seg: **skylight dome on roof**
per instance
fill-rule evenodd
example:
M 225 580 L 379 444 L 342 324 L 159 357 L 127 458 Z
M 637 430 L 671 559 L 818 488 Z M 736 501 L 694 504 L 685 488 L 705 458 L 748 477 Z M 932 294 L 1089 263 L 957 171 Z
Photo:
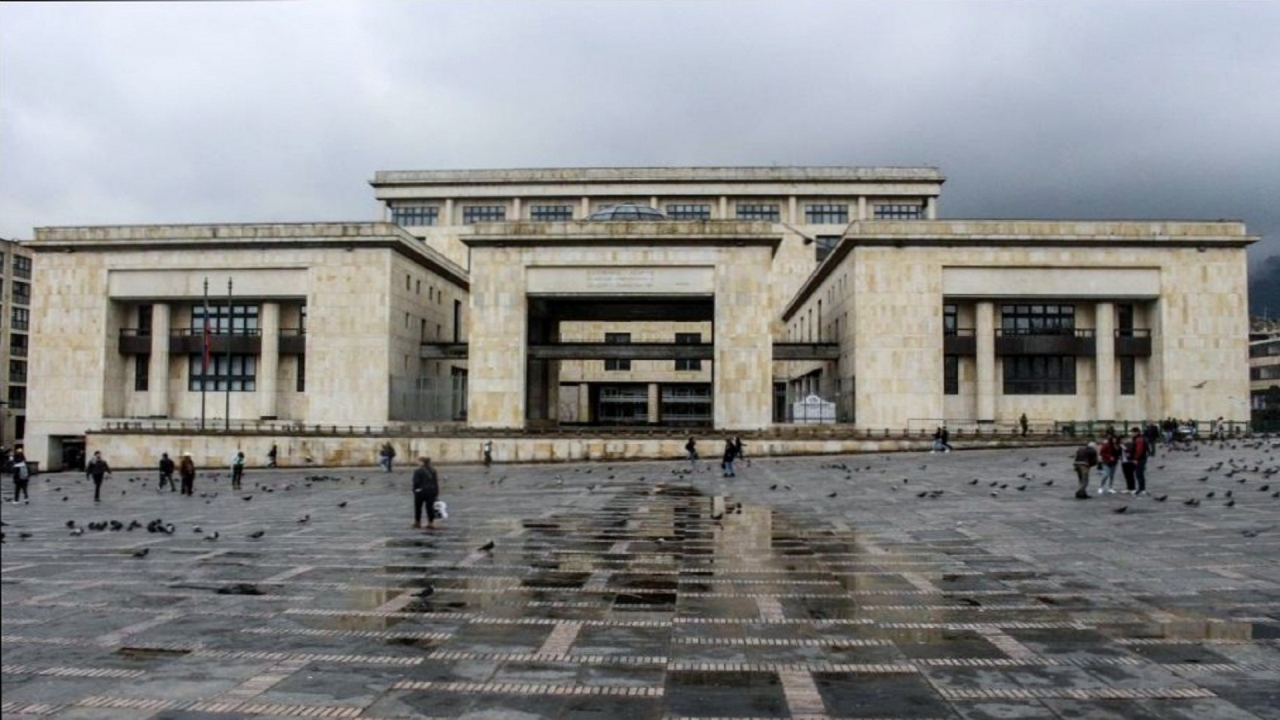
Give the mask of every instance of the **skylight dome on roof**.
M 586 219 L 590 221 L 669 221 L 669 217 L 657 210 L 649 206 L 637 204 L 619 204 L 601 208 L 589 215 Z

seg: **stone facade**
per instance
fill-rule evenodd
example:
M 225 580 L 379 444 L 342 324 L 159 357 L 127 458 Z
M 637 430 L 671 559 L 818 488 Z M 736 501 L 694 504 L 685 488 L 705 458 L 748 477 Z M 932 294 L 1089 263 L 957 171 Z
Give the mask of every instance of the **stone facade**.
M 36 229 L 36 266 L 55 281 L 36 289 L 30 371 L 41 380 L 33 385 L 28 447 L 33 459 L 60 464 L 58 438 L 75 438 L 111 419 L 145 417 L 202 420 L 209 429 L 240 421 L 266 419 L 285 424 L 384 424 L 394 415 L 392 387 L 409 385 L 447 370 L 423 364 L 418 348 L 424 334 L 452 324 L 453 302 L 465 303 L 468 287 L 464 271 L 391 224 L 288 224 Z M 202 310 L 207 304 L 212 314 L 210 364 L 216 379 L 225 346 L 241 369 L 251 383 L 197 390 L 204 371 Z M 216 316 L 228 306 L 251 308 L 252 315 L 223 327 Z
M 842 346 L 842 360 L 832 374 L 856 379 L 856 423 L 868 427 L 916 427 L 926 424 L 1014 423 L 1023 412 L 1036 422 L 1221 417 L 1242 422 L 1248 419 L 1246 246 L 1254 240 L 1239 223 L 1183 223 L 941 221 L 856 224 L 783 315 L 791 333 L 803 333 L 806 323 L 817 322 Z M 1072 307 L 1074 318 L 1068 344 L 1046 350 L 1008 348 L 997 354 L 997 341 L 1018 340 L 1008 322 L 1002 323 L 1002 308 Z M 1005 364 L 1030 355 L 1074 356 L 1074 389 L 1066 393 L 1004 393 Z M 950 353 L 959 359 L 959 376 L 952 394 L 944 386 L 944 365 Z M 971 349 L 946 351 L 947 335 L 970 339 Z M 1121 384 L 1123 357 L 1133 357 L 1133 381 Z M 944 329 L 945 307 L 956 308 L 956 328 Z M 1134 338 L 1149 350 L 1127 350 Z
M 33 280 L 32 251 L 23 244 L 10 240 L 0 239 L 0 393 L 0 445 L 11 449 L 24 438 L 25 430 L 27 392 L 29 337 Z

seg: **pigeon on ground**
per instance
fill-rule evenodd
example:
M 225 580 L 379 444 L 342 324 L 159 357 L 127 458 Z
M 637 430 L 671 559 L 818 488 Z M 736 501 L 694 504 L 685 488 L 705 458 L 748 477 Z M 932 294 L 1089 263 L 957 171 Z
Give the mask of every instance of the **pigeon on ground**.
M 310 515 L 308 514 L 296 521 L 299 524 L 304 524 L 310 521 Z
M 976 478 L 972 480 L 971 480 L 969 484 L 972 485 L 977 485 L 980 479 Z
M 206 541 L 210 541 L 210 542 L 218 540 L 219 536 L 219 531 L 214 531 L 213 533 L 205 536 L 204 539 Z
M 834 491 L 827 495 L 828 498 L 832 498 L 837 497 L 837 491 Z
M 434 592 L 434 588 L 428 584 L 420 590 L 414 594 L 415 597 L 424 598 L 431 596 Z
M 33 537 L 33 534 L 29 532 L 19 532 L 19 538 L 23 540 Z
M 233 584 L 221 587 L 216 590 L 216 594 L 229 595 L 240 595 L 257 596 L 266 594 L 256 586 L 248 583 L 235 583 Z
M 1125 505 L 1113 509 L 1113 512 L 1117 514 L 1122 514 L 1126 512 L 1129 506 Z
M 1043 484 L 1046 486 L 1051 486 L 1054 484 L 1054 480 L 1050 479 Z
M 265 530 L 258 530 L 246 536 L 251 539 L 259 539 L 265 535 Z
M 1236 500 L 1233 499 L 1229 500 L 1225 503 L 1225 507 L 1232 507 L 1235 505 L 1235 501 Z
M 491 540 L 479 548 L 480 551 L 487 552 L 493 550 L 495 546 L 495 542 Z
M 71 530 L 71 535 L 77 537 L 83 535 L 85 531 L 83 528 L 76 527 Z
M 928 495 L 928 491 L 920 491 L 922 492 L 917 493 L 916 497 L 920 498 L 924 498 Z
M 1191 498 L 1185 501 L 1184 500 L 1184 505 L 1195 507 L 1200 505 L 1201 501 L 1195 498 Z
M 147 556 L 149 552 L 149 548 L 143 548 L 136 551 L 131 555 L 135 558 L 142 558 Z
M 249 496 L 243 496 L 242 499 L 243 500 L 247 502 L 252 500 L 253 496 L 251 495 L 247 495 Z
M 1154 498 L 1157 502 L 1166 502 L 1169 496 L 1166 493 L 1165 495 L 1161 495 Z
M 1215 491 L 1211 491 L 1206 494 L 1205 498 L 1211 499 L 1215 497 L 1216 493 Z
M 347 501 L 343 501 L 339 503 L 338 502 L 337 507 L 341 508 L 345 508 L 347 506 L 348 502 Z
M 68 528 L 74 528 L 76 524 L 75 520 L 68 520 L 65 525 Z

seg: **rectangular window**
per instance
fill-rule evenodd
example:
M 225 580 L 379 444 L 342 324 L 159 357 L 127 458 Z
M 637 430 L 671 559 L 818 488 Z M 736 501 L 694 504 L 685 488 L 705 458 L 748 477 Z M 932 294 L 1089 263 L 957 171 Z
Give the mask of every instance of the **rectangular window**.
M 944 304 L 943 309 L 943 323 L 944 335 L 955 336 L 958 332 L 958 306 L 954 304 Z
M 704 204 L 671 204 L 664 207 L 668 217 L 674 220 L 709 220 L 711 217 L 711 209 L 710 205 Z
M 700 371 L 702 367 L 700 359 L 676 359 L 674 370 L 679 371 Z M 694 345 L 701 344 L 701 333 L 675 333 L 675 343 L 679 345 L 684 344 Z
M 12 409 L 25 409 L 26 388 L 22 386 L 10 386 L 8 391 L 9 395 L 9 407 Z
M 841 204 L 807 204 L 805 208 L 806 224 L 848 224 L 848 206 Z
M 573 207 L 570 205 L 532 205 L 530 211 L 530 217 L 532 221 L 549 222 L 573 221 Z
M 457 343 L 461 342 L 462 305 L 460 300 L 455 299 L 453 303 L 453 342 Z
M 815 250 L 815 261 L 821 263 L 834 249 L 841 239 L 840 235 L 820 235 L 816 237 Z
M 197 353 L 189 356 L 189 391 L 227 391 L 229 382 L 231 392 L 252 392 L 256 390 L 256 367 L 257 357 L 253 355 L 241 355 L 211 354 L 208 367 L 202 377 L 203 355 Z
M 1132 356 L 1123 356 L 1119 358 L 1120 366 L 1120 395 L 1136 395 L 1136 358 Z
M 1010 305 L 1002 305 L 1001 328 L 1001 335 L 1041 335 L 1074 334 L 1075 313 L 1073 305 Z
M 11 357 L 16 357 L 23 358 L 27 357 L 28 339 L 27 335 L 19 334 L 11 334 L 10 339 L 10 353 Z
M 30 284 L 25 282 L 15 281 L 13 284 L 13 302 L 17 304 L 30 305 Z
M 944 395 L 959 395 L 959 356 L 953 355 L 946 355 L 944 358 Z
M 434 226 L 438 224 L 439 208 L 434 206 L 402 206 L 391 208 L 392 222 L 403 227 Z
M 501 205 L 475 205 L 463 207 L 463 220 L 464 224 L 473 224 L 483 222 L 501 222 L 505 221 L 506 207 Z
M 306 379 L 306 368 L 305 355 L 297 355 L 296 392 L 305 392 Z
M 148 304 L 138 306 L 138 336 L 150 336 L 152 327 L 153 309 L 153 305 Z
M 778 204 L 753 204 L 741 205 L 736 206 L 736 216 L 738 220 L 780 222 L 780 213 Z
M 14 330 L 25 331 L 29 329 L 29 312 L 28 308 L 12 307 L 11 328 Z
M 1076 391 L 1075 360 L 1074 356 L 1005 356 L 1003 360 L 1003 394 L 1008 395 L 1074 395 Z
M 1116 306 L 1117 316 L 1117 335 L 1121 337 L 1132 337 L 1134 326 L 1134 306 L 1131 304 L 1120 304 Z
M 20 360 L 9 360 L 9 378 L 10 382 L 19 383 L 25 383 L 27 378 L 27 362 Z
M 150 355 L 135 355 L 134 391 L 139 392 L 144 392 L 148 390 L 149 380 L 149 367 Z
M 260 333 L 259 317 L 259 305 L 231 305 L 229 309 L 225 302 L 219 305 L 211 304 L 208 308 L 209 332 L 213 334 L 256 335 Z M 192 309 L 192 321 L 191 330 L 193 334 L 203 333 L 206 307 L 202 304 L 196 304 Z M 305 320 L 305 309 L 302 316 Z
M 30 279 L 31 275 L 32 263 L 31 258 L 19 255 L 13 255 L 13 275 L 18 278 L 26 279 Z
M 911 219 L 916 220 L 925 218 L 924 206 L 916 204 L 879 204 L 874 206 L 873 214 L 874 219 Z
M 606 359 L 604 363 L 606 371 L 631 371 L 631 363 L 630 359 Z M 630 333 L 606 333 L 605 338 L 605 342 L 611 344 L 629 344 L 631 341 Z

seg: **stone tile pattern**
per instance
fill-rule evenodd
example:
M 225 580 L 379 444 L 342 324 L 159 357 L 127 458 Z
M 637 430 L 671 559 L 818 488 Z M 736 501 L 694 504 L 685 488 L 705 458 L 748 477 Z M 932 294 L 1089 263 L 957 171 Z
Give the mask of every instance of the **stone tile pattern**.
M 96 506 L 89 485 L 68 473 L 36 477 L 31 505 L 5 505 L 0 642 L 3 717 L 118 718 L 465 717 L 794 718 L 1280 718 L 1280 511 L 1280 481 L 1271 482 L 1278 443 L 1258 440 L 1161 453 L 1150 464 L 1151 488 L 1166 501 L 1117 495 L 1074 501 L 1070 458 L 1064 448 L 754 460 L 726 481 L 712 463 L 661 462 L 443 468 L 451 517 L 430 533 L 409 528 L 408 472 L 254 471 L 242 493 L 230 494 L 227 477 L 202 476 L 196 499 L 156 491 L 153 478 L 116 476 Z M 175 524 L 173 535 L 136 529 L 72 534 L 65 522 L 157 520 Z

